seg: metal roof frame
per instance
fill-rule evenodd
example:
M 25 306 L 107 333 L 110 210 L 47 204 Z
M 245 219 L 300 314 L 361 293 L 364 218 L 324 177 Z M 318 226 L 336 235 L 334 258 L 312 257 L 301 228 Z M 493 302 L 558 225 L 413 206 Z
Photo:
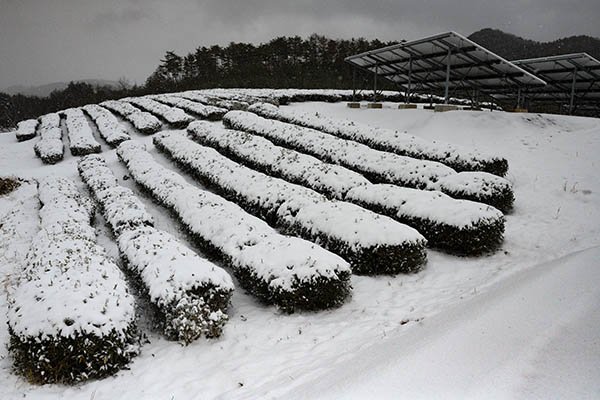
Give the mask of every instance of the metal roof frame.
M 544 86 L 545 82 L 533 74 L 519 67 L 461 35 L 452 31 L 421 39 L 373 50 L 347 57 L 345 61 L 355 67 L 373 74 L 375 79 L 379 76 L 395 84 L 406 91 L 408 100 L 411 92 L 420 92 L 440 90 L 444 91 L 446 104 L 451 90 L 466 89 L 484 92 L 490 95 L 506 91 L 515 91 L 525 87 Z
M 572 113 L 577 105 L 586 105 L 600 106 L 600 61 L 586 53 L 574 53 L 553 56 L 516 60 L 513 63 L 542 78 L 547 82 L 547 86 L 531 89 L 528 94 L 534 101 L 543 102 L 554 102 L 568 104 L 569 113 Z

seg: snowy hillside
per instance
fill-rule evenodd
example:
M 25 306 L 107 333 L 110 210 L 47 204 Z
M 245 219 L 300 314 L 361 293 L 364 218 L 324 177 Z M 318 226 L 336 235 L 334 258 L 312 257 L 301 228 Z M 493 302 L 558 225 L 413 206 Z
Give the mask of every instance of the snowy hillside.
M 350 109 L 340 100 L 349 93 L 328 91 L 227 90 L 223 89 L 124 99 L 48 115 L 19 125 L 18 132 L 0 135 L 0 177 L 21 177 L 21 186 L 0 198 L 0 398 L 136 399 L 375 398 L 599 398 L 600 394 L 600 291 L 598 287 L 600 256 L 600 119 L 482 111 L 433 112 L 425 109 L 401 110 L 386 102 L 382 110 Z M 47 367 L 55 361 L 44 350 L 59 343 L 73 344 L 67 354 L 93 358 L 94 371 L 49 377 Z M 63 254 L 84 253 L 93 248 L 92 274 L 76 269 L 87 262 Z M 90 356 L 78 344 L 91 337 L 100 350 Z M 95 289 L 93 302 L 80 289 L 79 280 Z M 56 383 L 37 385 L 29 382 L 80 382 L 73 386 Z M 98 354 L 113 360 L 104 367 Z M 130 309 L 134 303 L 137 320 L 132 322 Z

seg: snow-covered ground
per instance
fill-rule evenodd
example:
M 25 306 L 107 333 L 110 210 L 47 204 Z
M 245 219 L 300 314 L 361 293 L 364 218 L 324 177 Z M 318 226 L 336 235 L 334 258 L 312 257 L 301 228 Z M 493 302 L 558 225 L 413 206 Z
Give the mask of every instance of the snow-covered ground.
M 236 286 L 223 335 L 218 339 L 197 341 L 186 347 L 170 342 L 141 322 L 150 341 L 130 366 L 113 377 L 72 387 L 57 385 L 33 386 L 11 372 L 11 359 L 5 346 L 0 347 L 0 399 L 29 398 L 109 399 L 122 398 L 149 399 L 356 398 L 600 398 L 600 266 L 600 180 L 597 175 L 600 150 L 600 119 L 481 111 L 434 112 L 422 110 L 396 110 L 388 103 L 383 110 L 349 109 L 342 103 L 298 103 L 286 107 L 403 131 L 422 138 L 440 140 L 505 156 L 510 166 L 507 179 L 513 183 L 516 200 L 513 212 L 506 219 L 505 244 L 492 256 L 461 258 L 430 250 L 427 267 L 418 274 L 374 277 L 352 276 L 353 297 L 340 308 L 324 312 L 285 314 L 259 303 Z M 65 153 L 65 160 L 54 165 L 43 165 L 33 152 L 33 141 L 17 143 L 13 134 L 0 135 L 0 175 L 13 174 L 35 178 L 53 174 L 72 178 L 84 190 L 76 168 L 77 158 Z M 130 180 L 122 180 L 127 171 L 94 129 L 104 157 L 121 184 L 139 194 L 158 227 L 193 247 L 180 227 L 164 209 L 150 201 Z M 98 241 L 116 259 L 119 252 L 101 216 L 96 223 Z M 176 171 L 180 171 L 151 145 L 152 138 L 129 129 L 133 139 L 147 144 L 155 160 Z M 0 343 L 8 343 L 5 296 L 0 296 Z M 9 210 L 14 197 L 0 197 L 0 218 Z M 11 274 L 12 268 L 0 254 L 0 275 Z M 186 180 L 197 185 L 189 175 Z

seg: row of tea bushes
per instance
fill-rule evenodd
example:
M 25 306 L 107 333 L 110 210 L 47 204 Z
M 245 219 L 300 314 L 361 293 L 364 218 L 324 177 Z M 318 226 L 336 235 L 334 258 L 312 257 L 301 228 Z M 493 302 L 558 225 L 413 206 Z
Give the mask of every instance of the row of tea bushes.
M 160 120 L 150 113 L 141 110 L 126 102 L 117 100 L 111 100 L 100 103 L 100 106 L 109 109 L 122 117 L 131 123 L 137 131 L 146 134 L 152 134 L 158 131 L 162 128 L 162 124 Z
M 238 206 L 218 196 L 187 183 L 182 176 L 160 165 L 141 145 L 128 141 L 118 147 L 117 154 L 126 165 L 133 179 L 158 202 L 172 211 L 199 245 L 216 257 L 220 257 L 233 271 L 242 286 L 252 294 L 268 303 L 276 305 L 286 312 L 298 310 L 321 310 L 341 305 L 350 293 L 350 267 L 343 259 L 309 242 L 297 238 L 281 235 L 261 220 L 248 214 Z
M 339 255 L 350 262 L 353 272 L 359 274 L 380 274 L 418 271 L 426 261 L 425 239 L 413 229 L 382 216 L 346 202 L 332 201 L 312 190 L 256 171 L 232 161 L 211 148 L 199 145 L 177 132 L 163 132 L 154 137 L 155 146 L 202 181 L 215 188 L 223 196 L 235 202 L 251 213 L 260 217 L 289 233 L 310 240 Z
M 49 177 L 39 182 L 39 198 L 42 204 L 40 215 L 41 229 L 32 240 L 31 247 L 25 259 L 15 287 L 9 297 L 8 321 L 10 338 L 9 349 L 13 357 L 15 370 L 33 383 L 71 383 L 110 375 L 127 365 L 139 350 L 139 343 L 135 322 L 134 302 L 120 269 L 109 259 L 104 249 L 96 244 L 95 231 L 90 224 L 94 214 L 93 204 L 79 193 L 73 182 L 64 178 Z
M 200 257 L 169 234 L 152 227 L 153 219 L 137 196 L 130 190 L 119 185 L 102 157 L 91 154 L 81 159 L 78 165 L 80 175 L 99 204 L 106 220 L 117 240 L 118 246 L 125 265 L 158 313 L 161 327 L 167 337 L 188 344 L 202 336 L 213 337 L 219 336 L 228 318 L 226 313 L 233 290 L 233 283 L 230 276 L 224 270 L 212 263 Z
M 214 148 L 228 157 L 257 170 L 275 176 L 309 187 L 329 197 L 352 202 L 371 210 L 391 217 L 416 229 L 427 238 L 429 245 L 454 253 L 474 255 L 495 249 L 502 243 L 504 228 L 504 217 L 502 213 L 491 206 L 466 200 L 457 200 L 438 191 L 425 191 L 384 184 L 372 184 L 361 175 L 338 165 L 329 164 L 304 154 L 278 146 L 264 138 L 202 121 L 198 121 L 187 126 L 190 137 L 200 143 Z
M 252 113 L 243 111 L 230 111 L 223 118 L 224 124 L 228 127 L 265 137 L 277 144 L 314 156 L 325 161 L 340 165 L 356 171 L 375 183 L 387 183 L 414 188 L 432 190 L 440 190 L 451 196 L 485 203 L 493 206 L 505 212 L 510 210 L 514 201 L 512 186 L 509 181 L 498 176 L 483 172 L 462 172 L 458 173 L 449 167 L 434 161 L 421 160 L 373 149 L 363 144 L 350 140 L 344 139 L 309 128 L 274 120 L 264 118 Z

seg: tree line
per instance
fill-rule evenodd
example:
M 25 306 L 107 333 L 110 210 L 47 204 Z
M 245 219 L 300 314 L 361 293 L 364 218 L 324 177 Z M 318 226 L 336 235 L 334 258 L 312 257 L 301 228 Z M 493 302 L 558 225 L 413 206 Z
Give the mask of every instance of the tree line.
M 276 38 L 266 43 L 256 45 L 249 43 L 231 43 L 226 46 L 199 47 L 183 57 L 168 50 L 155 70 L 142 85 L 131 86 L 123 84 L 116 88 L 108 86 L 96 86 L 83 82 L 72 82 L 63 90 L 58 90 L 43 98 L 32 96 L 0 94 L 0 128 L 14 127 L 18 121 L 65 109 L 122 97 L 219 87 L 228 88 L 325 88 L 339 89 L 351 88 L 353 83 L 352 68 L 343 61 L 346 56 L 397 43 L 363 39 L 332 39 L 314 34 L 305 39 L 298 36 Z

